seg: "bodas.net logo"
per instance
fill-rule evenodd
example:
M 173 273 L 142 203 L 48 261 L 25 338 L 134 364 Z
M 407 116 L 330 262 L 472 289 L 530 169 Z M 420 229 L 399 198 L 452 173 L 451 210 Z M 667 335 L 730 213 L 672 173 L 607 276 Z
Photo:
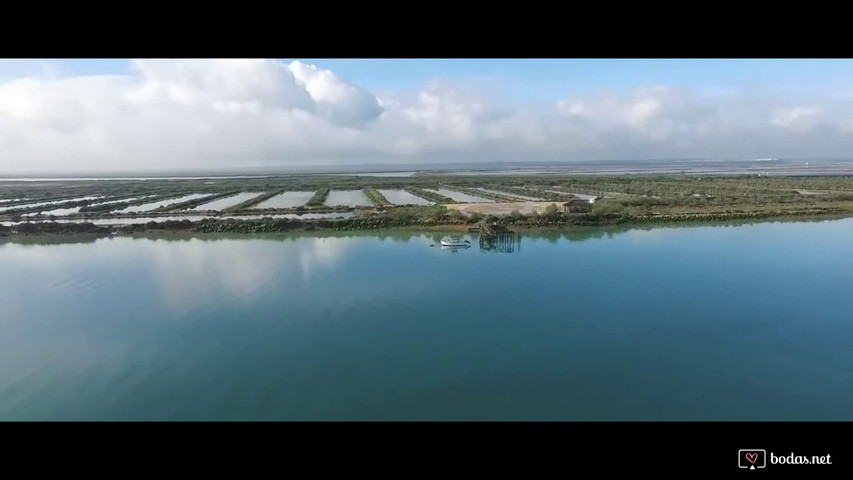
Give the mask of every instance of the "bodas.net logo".
M 763 449 L 740 449 L 738 452 L 738 464 L 740 468 L 745 468 L 753 470 L 757 468 L 766 468 L 766 451 Z

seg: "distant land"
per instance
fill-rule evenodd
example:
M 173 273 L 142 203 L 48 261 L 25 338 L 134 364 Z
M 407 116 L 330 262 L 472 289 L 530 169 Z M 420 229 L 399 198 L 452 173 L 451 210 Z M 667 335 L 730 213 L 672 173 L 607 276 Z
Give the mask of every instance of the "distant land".
M 409 163 L 389 164 L 266 166 L 196 170 L 163 170 L 67 172 L 25 172 L 0 174 L 0 181 L 95 179 L 149 179 L 192 178 L 199 179 L 219 177 L 244 178 L 285 175 L 316 174 L 349 174 L 387 176 L 406 176 L 420 174 L 487 175 L 533 175 L 537 174 L 588 175 L 675 174 L 681 173 L 725 175 L 755 174 L 760 175 L 853 175 L 853 159 L 765 158 L 749 159 L 661 159 L 615 160 L 540 163 L 536 162 L 468 162 L 413 164 Z
M 505 164 L 453 165 L 441 169 L 380 171 L 308 173 L 226 174 L 211 175 L 115 177 L 25 177 L 0 179 L 0 236 L 22 236 L 46 234 L 132 234 L 154 231 L 192 231 L 202 233 L 265 233 L 298 230 L 371 230 L 387 228 L 433 227 L 464 229 L 499 224 L 520 228 L 563 228 L 694 221 L 705 222 L 778 219 L 839 218 L 853 216 L 853 161 L 760 160 L 637 162 L 559 165 Z

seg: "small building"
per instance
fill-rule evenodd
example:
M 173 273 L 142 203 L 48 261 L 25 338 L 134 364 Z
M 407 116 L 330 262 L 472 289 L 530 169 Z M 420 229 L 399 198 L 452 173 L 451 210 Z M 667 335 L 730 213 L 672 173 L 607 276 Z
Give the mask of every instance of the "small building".
M 585 213 L 590 212 L 592 208 L 592 202 L 578 198 L 573 198 L 563 204 L 563 211 L 566 213 Z

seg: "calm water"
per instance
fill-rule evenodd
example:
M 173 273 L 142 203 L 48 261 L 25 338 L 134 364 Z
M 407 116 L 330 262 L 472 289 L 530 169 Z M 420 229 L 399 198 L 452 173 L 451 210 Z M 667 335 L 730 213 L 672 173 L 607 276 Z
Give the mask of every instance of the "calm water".
M 326 206 L 337 206 L 341 205 L 352 206 L 371 206 L 373 204 L 362 190 L 331 190 L 328 195 L 324 203 Z
M 31 208 L 41 206 L 45 206 L 57 204 L 67 202 L 89 200 L 104 198 L 103 196 L 82 196 L 84 197 L 69 198 L 65 199 L 48 201 L 44 202 L 40 202 L 29 204 L 22 204 L 4 207 L 0 207 L 0 212 L 21 208 Z
M 257 209 L 274 208 L 294 208 L 305 204 L 312 198 L 315 192 L 311 191 L 291 191 L 289 192 L 285 192 L 262 202 L 252 207 Z
M 37 219 L 17 221 L 1 221 L 0 225 L 7 226 L 17 225 L 25 223 L 91 223 L 95 225 L 124 225 L 145 224 L 151 222 L 180 221 L 186 220 L 194 222 L 210 218 L 226 220 L 230 219 L 245 220 L 261 220 L 265 218 L 284 218 L 305 220 L 347 218 L 354 216 L 354 212 L 331 212 L 327 213 L 276 214 L 236 215 L 224 215 L 220 216 L 210 215 L 184 215 L 137 217 L 126 217 L 83 219 L 70 219 L 41 220 Z
M 74 207 L 70 208 L 60 208 L 31 213 L 21 215 L 24 217 L 29 217 L 41 215 L 42 216 L 60 216 L 74 214 L 80 211 L 81 207 Z M 131 198 L 120 198 L 116 200 L 103 201 L 95 202 L 88 205 L 92 206 L 133 201 L 144 197 L 133 197 Z M 102 197 L 93 197 L 85 198 L 83 199 L 98 198 Z
M 455 251 L 431 247 L 442 235 L 364 233 L 353 236 L 294 236 L 164 239 L 104 239 L 74 243 L 0 243 L 0 420 L 13 419 L 204 419 L 727 420 L 853 420 L 853 294 L 853 219 L 837 221 L 599 231 L 523 238 L 512 253 L 481 251 L 475 236 L 471 249 Z
M 435 203 L 422 198 L 403 190 L 385 189 L 380 189 L 379 192 L 391 203 L 397 205 L 431 205 Z
M 136 213 L 148 211 L 167 206 L 185 202 L 210 196 L 212 194 L 191 194 L 172 198 L 171 198 L 160 201 L 139 205 L 131 206 L 116 211 L 116 213 Z

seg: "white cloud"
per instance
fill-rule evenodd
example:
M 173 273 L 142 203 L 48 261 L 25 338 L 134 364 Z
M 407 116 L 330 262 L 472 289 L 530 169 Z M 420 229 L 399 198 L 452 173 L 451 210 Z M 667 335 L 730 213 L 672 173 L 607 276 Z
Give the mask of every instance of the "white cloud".
M 349 84 L 344 80 L 329 70 L 320 69 L 312 65 L 308 65 L 295 61 L 290 64 L 290 69 L 299 86 L 305 89 L 317 106 L 317 111 L 336 123 L 344 125 L 357 125 L 377 118 L 382 112 L 378 99 L 372 94 L 364 90 Z
M 667 86 L 639 86 L 628 94 L 604 91 L 558 99 L 551 105 L 505 106 L 499 99 L 482 95 L 476 84 L 431 82 L 420 92 L 383 92 L 382 99 L 331 71 L 298 62 L 243 59 L 239 60 L 134 60 L 127 75 L 58 76 L 51 73 L 51 64 L 29 63 L 24 66 L 0 63 L 0 89 L 0 169 L 4 172 L 215 168 L 362 163 L 424 163 L 438 161 L 530 161 L 685 157 L 802 156 L 845 156 L 853 146 L 853 103 L 825 92 L 822 97 L 798 98 L 759 91 L 721 89 L 712 94 Z
M 820 108 L 815 106 L 801 106 L 797 107 L 782 109 L 775 114 L 771 120 L 772 125 L 780 127 L 803 131 L 808 130 L 814 127 L 820 113 Z

